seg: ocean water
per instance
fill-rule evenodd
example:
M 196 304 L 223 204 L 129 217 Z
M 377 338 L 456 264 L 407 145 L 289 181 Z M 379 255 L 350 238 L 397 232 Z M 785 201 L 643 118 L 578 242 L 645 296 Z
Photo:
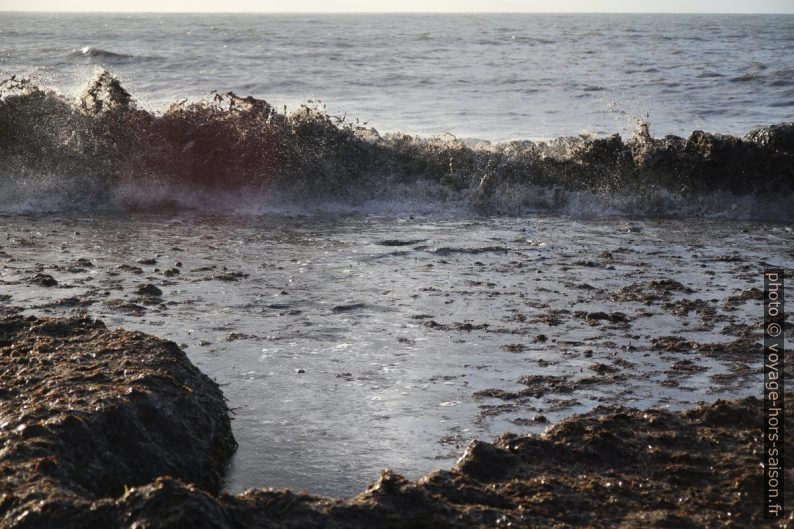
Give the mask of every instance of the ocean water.
M 463 137 L 493 140 L 549 138 L 588 131 L 600 134 L 633 132 L 637 119 L 648 119 L 655 135 L 676 134 L 685 136 L 695 129 L 743 135 L 752 128 L 791 119 L 794 107 L 794 16 L 698 15 L 561 15 L 548 14 L 440 15 L 262 15 L 24 14 L 0 13 L 0 73 L 4 75 L 34 74 L 42 84 L 76 95 L 99 65 L 119 76 L 141 105 L 158 110 L 179 99 L 207 97 L 212 90 L 261 97 L 279 107 L 319 98 L 331 112 L 368 123 L 381 131 L 398 131 L 426 135 L 448 132 Z

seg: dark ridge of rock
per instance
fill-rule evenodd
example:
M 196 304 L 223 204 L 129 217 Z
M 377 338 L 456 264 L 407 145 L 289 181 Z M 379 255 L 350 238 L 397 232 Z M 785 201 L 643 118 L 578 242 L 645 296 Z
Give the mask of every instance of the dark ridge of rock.
M 100 322 L 84 319 L 61 320 L 13 316 L 0 320 L 0 437 L 3 446 L 0 456 L 0 527 L 9 528 L 144 527 L 148 529 L 173 528 L 467 528 L 478 527 L 575 528 L 724 528 L 786 527 L 786 523 L 763 520 L 760 461 L 763 403 L 755 398 L 718 402 L 682 412 L 604 407 L 564 420 L 540 435 L 505 434 L 492 443 L 473 441 L 455 466 L 412 481 L 387 471 L 361 494 L 346 500 L 320 498 L 285 490 L 253 489 L 237 496 L 218 492 L 221 472 L 234 447 L 225 405 L 218 387 L 196 369 L 175 345 L 140 333 L 106 329 Z M 794 478 L 791 461 L 786 459 L 786 480 Z

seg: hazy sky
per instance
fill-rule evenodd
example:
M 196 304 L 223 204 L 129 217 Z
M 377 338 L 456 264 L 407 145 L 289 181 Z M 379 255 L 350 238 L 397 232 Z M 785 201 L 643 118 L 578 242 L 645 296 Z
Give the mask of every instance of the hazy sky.
M 321 0 L 212 0 L 148 0 L 126 1 L 102 0 L 0 0 L 0 10 L 39 11 L 147 11 L 170 12 L 390 12 L 398 11 L 421 12 L 586 12 L 697 12 L 770 13 L 794 13 L 794 1 L 790 0 L 629 0 L 545 0 Z

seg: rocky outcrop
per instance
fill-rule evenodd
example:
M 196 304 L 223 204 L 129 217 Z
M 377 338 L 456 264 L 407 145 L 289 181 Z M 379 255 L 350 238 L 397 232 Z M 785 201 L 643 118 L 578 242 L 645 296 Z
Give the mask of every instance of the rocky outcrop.
M 123 496 L 130 488 L 147 484 L 163 474 L 194 484 L 210 492 L 218 493 L 227 461 L 236 447 L 224 398 L 217 385 L 193 366 L 176 344 L 139 333 L 107 329 L 101 322 L 88 319 L 66 320 L 13 316 L 0 320 L 0 484 L 0 518 L 5 526 L 64 527 L 64 520 L 73 520 L 76 527 L 91 510 L 94 501 Z
M 57 320 L 13 315 L 0 320 L 0 485 L 0 525 L 9 528 L 75 527 L 310 528 L 618 527 L 622 528 L 759 527 L 776 525 L 763 520 L 760 464 L 762 403 L 754 398 L 714 403 L 684 412 L 603 408 L 562 421 L 542 435 L 504 435 L 493 443 L 472 442 L 453 469 L 434 472 L 414 482 L 387 471 L 364 492 L 348 500 L 326 499 L 274 489 L 252 489 L 238 496 L 219 493 L 221 473 L 234 448 L 225 402 L 217 386 L 193 366 L 175 344 L 139 333 L 108 329 L 100 322 L 88 319 Z

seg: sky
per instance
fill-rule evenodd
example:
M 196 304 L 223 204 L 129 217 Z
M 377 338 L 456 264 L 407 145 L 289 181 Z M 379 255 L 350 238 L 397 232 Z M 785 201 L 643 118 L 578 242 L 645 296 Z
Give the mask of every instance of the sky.
M 645 12 L 702 13 L 794 13 L 794 1 L 790 0 L 569 0 L 563 2 L 557 0 L 313 0 L 198 0 L 0 0 L 0 11 L 84 11 L 141 12 Z

